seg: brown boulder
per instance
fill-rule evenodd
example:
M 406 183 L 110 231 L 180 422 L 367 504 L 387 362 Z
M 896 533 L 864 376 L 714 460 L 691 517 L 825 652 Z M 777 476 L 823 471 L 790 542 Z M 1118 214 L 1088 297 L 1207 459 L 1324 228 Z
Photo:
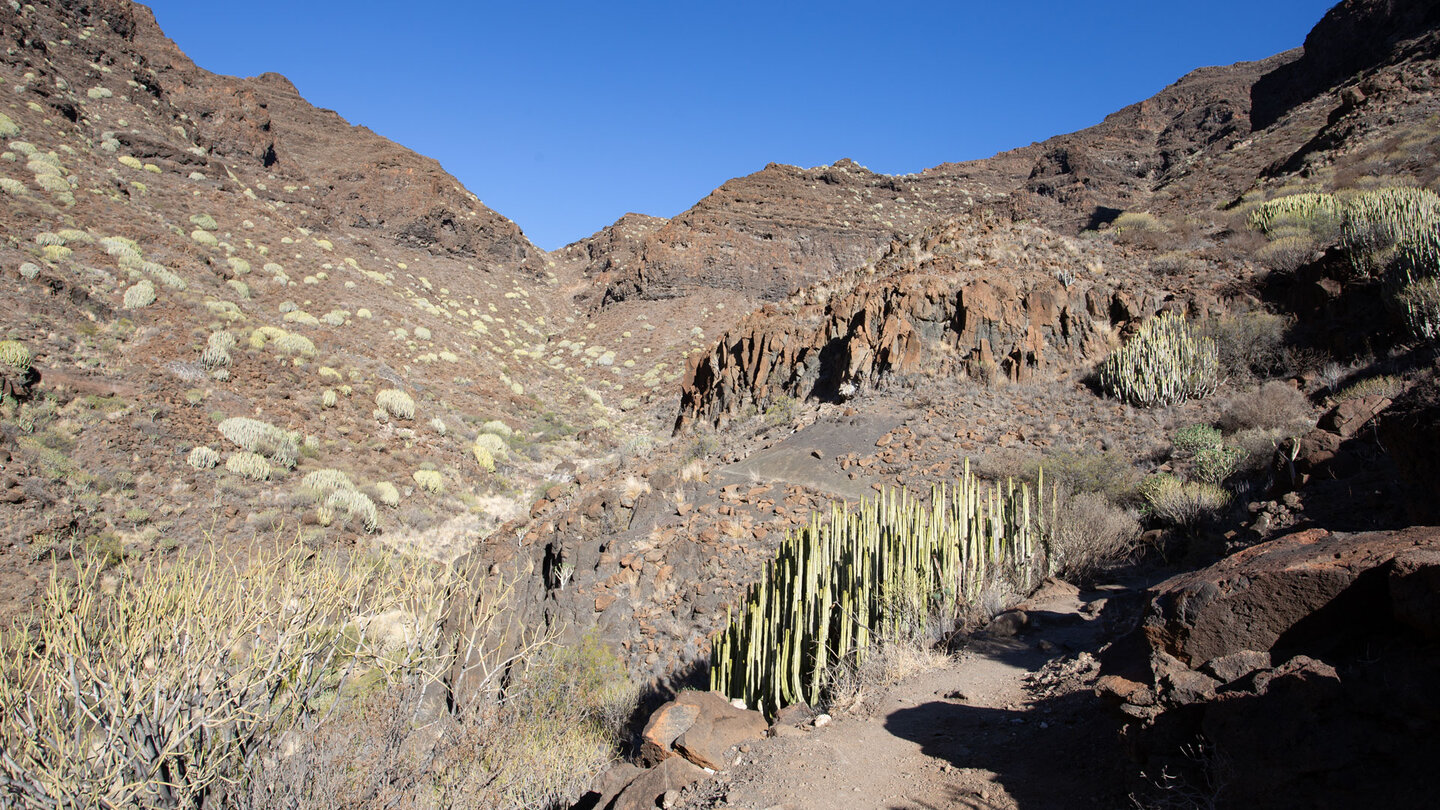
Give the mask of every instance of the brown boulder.
M 1163 651 L 1191 667 L 1244 650 L 1268 651 L 1279 646 L 1338 641 L 1338 635 L 1364 631 L 1375 617 L 1346 609 L 1351 603 L 1375 601 L 1371 592 L 1384 584 L 1379 568 L 1415 546 L 1440 548 L 1440 528 L 1413 528 L 1398 532 L 1334 533 L 1317 529 L 1291 534 L 1243 550 L 1206 569 L 1177 576 L 1156 587 L 1142 629 L 1153 649 Z
M 1352 437 L 1368 424 L 1392 402 L 1389 398 L 1377 394 L 1344 400 L 1321 417 L 1317 426 L 1345 438 Z
M 679 757 L 672 757 L 636 776 L 610 804 L 605 806 L 610 810 L 654 810 L 659 804 L 660 800 L 668 791 L 681 789 L 698 780 L 705 778 L 706 774 L 702 769 Z
M 653 713 L 642 734 L 642 758 L 648 763 L 659 763 L 678 754 L 699 766 L 713 770 L 722 770 L 729 766 L 729 750 L 748 740 L 763 738 L 769 725 L 761 712 L 736 708 L 719 692 L 686 691 L 679 694 L 676 699 L 663 705 Z

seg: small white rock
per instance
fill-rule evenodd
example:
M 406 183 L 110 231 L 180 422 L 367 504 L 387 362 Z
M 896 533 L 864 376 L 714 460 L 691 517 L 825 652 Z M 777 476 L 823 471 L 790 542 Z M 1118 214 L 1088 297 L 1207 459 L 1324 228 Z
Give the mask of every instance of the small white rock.
M 827 725 L 831 722 L 831 716 L 822 712 L 816 716 L 813 721 L 813 725 L 818 728 Z

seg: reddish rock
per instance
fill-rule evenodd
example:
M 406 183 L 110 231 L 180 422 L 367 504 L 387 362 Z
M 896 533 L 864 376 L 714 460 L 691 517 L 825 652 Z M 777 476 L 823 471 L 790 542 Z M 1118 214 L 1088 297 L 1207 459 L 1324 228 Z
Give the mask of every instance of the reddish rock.
M 668 791 L 681 789 L 696 781 L 706 777 L 705 771 L 682 758 L 672 757 L 637 775 L 608 806 L 608 810 L 654 810 L 659 806 L 660 800 Z
M 652 765 L 677 755 L 672 747 L 675 740 L 692 726 L 700 714 L 700 707 L 672 702 L 663 705 L 652 714 L 642 732 L 641 753 L 642 761 Z

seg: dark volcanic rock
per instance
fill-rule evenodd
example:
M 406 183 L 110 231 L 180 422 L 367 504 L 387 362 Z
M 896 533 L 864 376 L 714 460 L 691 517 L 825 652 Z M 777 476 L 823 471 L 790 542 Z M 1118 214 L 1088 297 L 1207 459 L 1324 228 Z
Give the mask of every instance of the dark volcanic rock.
M 1377 799 L 1401 806 L 1423 806 L 1429 799 L 1412 775 L 1440 754 L 1440 700 L 1431 685 L 1440 654 L 1434 642 L 1440 620 L 1440 529 L 1415 527 L 1401 531 L 1343 534 L 1314 530 L 1279 538 L 1236 554 L 1204 570 L 1179 576 L 1157 586 L 1140 630 L 1108 651 L 1099 688 L 1119 704 L 1134 725 L 1127 733 L 1135 754 L 1150 773 L 1184 774 L 1191 785 L 1211 792 L 1216 807 L 1353 807 Z

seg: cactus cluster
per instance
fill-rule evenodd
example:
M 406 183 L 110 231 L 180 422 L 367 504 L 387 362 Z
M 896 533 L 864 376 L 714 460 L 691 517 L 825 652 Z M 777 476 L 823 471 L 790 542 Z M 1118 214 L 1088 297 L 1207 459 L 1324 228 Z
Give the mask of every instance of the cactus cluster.
M 298 458 L 297 435 L 286 431 L 265 422 L 247 417 L 233 417 L 221 421 L 217 427 L 220 433 L 229 441 L 246 451 L 257 453 L 267 457 L 284 467 L 293 468 Z
M 903 489 L 887 491 L 855 508 L 835 504 L 826 520 L 815 514 L 807 527 L 789 534 L 759 580 L 750 587 L 743 605 L 712 640 L 711 688 L 771 713 L 800 700 L 815 704 L 822 698 L 829 669 L 839 662 L 862 662 L 872 641 L 897 634 L 905 616 L 894 609 L 897 598 L 917 598 L 917 609 L 951 614 L 974 599 L 987 579 L 1001 574 L 1017 577 L 1022 588 L 1029 587 L 1036 555 L 1045 542 L 1047 521 L 1042 518 L 1043 476 L 1035 496 L 1028 485 L 982 483 L 972 475 L 967 462 L 962 478 L 952 487 L 935 487 L 927 503 Z
M 1249 227 L 1274 239 L 1292 237 L 1298 234 L 1317 234 L 1330 231 L 1338 227 L 1343 218 L 1343 203 L 1335 195 L 1320 193 L 1303 193 L 1278 198 L 1259 206 L 1251 212 L 1248 218 Z
M 1214 392 L 1219 382 L 1219 360 L 1217 346 L 1213 340 L 1193 333 L 1184 316 L 1167 310 L 1148 321 L 1128 343 L 1108 356 L 1099 367 L 1099 383 L 1110 394 L 1133 404 L 1145 407 L 1173 404 L 1193 398 L 1202 398 Z
M 31 367 L 31 354 L 25 345 L 19 341 L 13 340 L 2 340 L 0 344 L 0 364 L 12 371 L 23 376 L 28 373 Z
M 394 418 L 407 420 L 415 418 L 415 402 L 407 393 L 398 389 L 383 389 L 376 394 L 376 402 L 379 408 Z

